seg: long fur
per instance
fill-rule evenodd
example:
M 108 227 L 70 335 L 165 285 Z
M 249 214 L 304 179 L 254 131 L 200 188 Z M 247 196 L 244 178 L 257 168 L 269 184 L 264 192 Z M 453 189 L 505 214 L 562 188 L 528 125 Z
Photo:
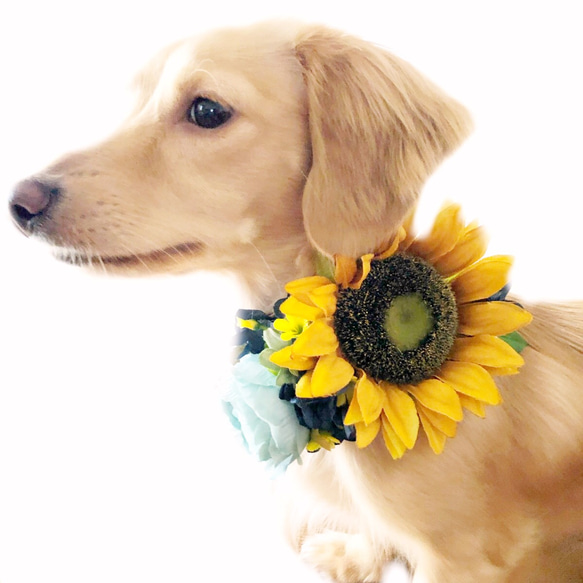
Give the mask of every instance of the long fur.
M 235 270 L 257 299 L 257 307 L 266 306 L 279 295 L 285 281 L 313 272 L 313 251 L 358 255 L 381 247 L 415 204 L 427 176 L 467 135 L 472 124 L 465 109 L 401 60 L 364 41 L 326 28 L 271 22 L 246 29 L 222 31 L 176 44 L 163 52 L 137 77 L 137 109 L 114 137 L 92 149 L 70 154 L 31 179 L 58 189 L 59 195 L 34 233 L 56 246 L 63 257 L 110 271 L 144 273 L 209 268 Z M 524 352 L 526 363 L 520 375 L 498 378 L 505 404 L 490 409 L 484 421 L 468 415 L 442 455 L 436 457 L 423 440 L 400 461 L 394 462 L 379 441 L 361 451 L 348 442 L 331 452 L 311 455 L 288 472 L 287 533 L 301 556 L 340 583 L 378 581 L 385 562 L 400 555 L 426 580 L 434 583 L 571 582 L 583 580 L 583 402 L 581 390 L 583 371 L 583 303 L 530 305 L 535 320 L 524 333 L 530 345 Z M 235 112 L 232 121 L 211 132 L 189 125 L 185 112 L 199 94 L 223 102 Z

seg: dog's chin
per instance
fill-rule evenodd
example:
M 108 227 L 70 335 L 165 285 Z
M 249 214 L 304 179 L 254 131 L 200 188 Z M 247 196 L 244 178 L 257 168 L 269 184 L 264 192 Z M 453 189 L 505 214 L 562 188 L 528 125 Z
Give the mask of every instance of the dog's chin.
M 73 248 L 58 247 L 54 251 L 55 258 L 70 264 L 109 274 L 137 275 L 149 275 L 165 273 L 179 273 L 191 270 L 194 264 L 198 262 L 203 254 L 204 244 L 197 242 L 190 242 L 144 252 L 115 255 L 102 255 L 94 253 L 88 253 L 84 250 Z

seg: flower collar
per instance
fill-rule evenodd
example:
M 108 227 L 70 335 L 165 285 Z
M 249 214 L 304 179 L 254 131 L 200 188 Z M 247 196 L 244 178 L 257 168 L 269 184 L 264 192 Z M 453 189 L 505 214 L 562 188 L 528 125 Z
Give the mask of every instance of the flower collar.
M 447 439 L 454 437 L 465 410 L 484 418 L 487 406 L 502 402 L 493 377 L 518 373 L 524 361 L 520 354 L 527 344 L 517 330 L 531 321 L 531 315 L 518 304 L 507 299 L 509 272 L 513 258 L 500 255 L 483 258 L 487 244 L 484 228 L 463 222 L 459 205 L 448 205 L 438 215 L 428 236 L 421 238 L 412 236 L 409 223 L 401 227 L 385 250 L 355 259 L 347 257 L 318 258 L 318 274 L 289 282 L 285 287 L 288 296 L 275 304 L 273 314 L 250 310 L 239 311 L 239 352 L 231 386 L 224 406 L 250 452 L 280 472 L 304 451 L 329 450 L 344 441 L 355 441 L 358 448 L 367 448 L 380 434 L 390 455 L 397 460 L 416 445 L 422 432 L 434 453 L 442 453 Z

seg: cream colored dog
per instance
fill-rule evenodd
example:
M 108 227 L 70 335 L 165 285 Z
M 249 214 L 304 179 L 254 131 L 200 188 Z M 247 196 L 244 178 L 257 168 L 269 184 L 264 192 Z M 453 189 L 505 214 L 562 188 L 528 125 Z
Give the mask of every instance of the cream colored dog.
M 71 154 L 17 186 L 10 207 L 20 229 L 50 242 L 64 260 L 116 272 L 140 273 L 215 268 L 236 270 L 257 299 L 257 307 L 266 307 L 281 294 L 284 282 L 313 272 L 313 250 L 357 256 L 382 246 L 415 203 L 426 178 L 470 131 L 468 113 L 407 64 L 372 45 L 325 28 L 271 23 L 239 30 L 222 31 L 174 45 L 157 56 L 137 79 L 138 101 L 134 112 L 113 138 L 91 149 Z M 305 559 L 340 583 L 379 581 L 383 565 L 396 555 L 404 556 L 426 580 L 436 583 L 558 582 L 583 581 L 583 319 L 581 305 L 530 306 L 535 321 L 524 333 L 530 343 L 520 375 L 498 379 L 506 403 L 489 411 L 486 421 L 468 417 L 442 455 L 436 457 L 423 442 L 396 463 L 380 442 L 360 451 L 348 442 L 330 453 L 308 455 L 305 464 L 288 469 L 290 500 L 288 531 L 293 544 Z

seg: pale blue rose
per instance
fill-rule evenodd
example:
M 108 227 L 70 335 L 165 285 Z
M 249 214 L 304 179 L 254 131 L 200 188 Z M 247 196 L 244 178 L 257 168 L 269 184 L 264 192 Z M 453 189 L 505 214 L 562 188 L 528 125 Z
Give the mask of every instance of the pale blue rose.
M 230 389 L 224 399 L 224 407 L 233 426 L 240 431 L 244 443 L 249 452 L 276 474 L 283 472 L 291 462 L 298 459 L 309 440 L 310 434 L 309 430 L 299 424 L 293 405 L 279 398 L 279 388 L 276 384 L 276 376 L 259 363 L 259 354 L 247 354 L 234 367 Z

